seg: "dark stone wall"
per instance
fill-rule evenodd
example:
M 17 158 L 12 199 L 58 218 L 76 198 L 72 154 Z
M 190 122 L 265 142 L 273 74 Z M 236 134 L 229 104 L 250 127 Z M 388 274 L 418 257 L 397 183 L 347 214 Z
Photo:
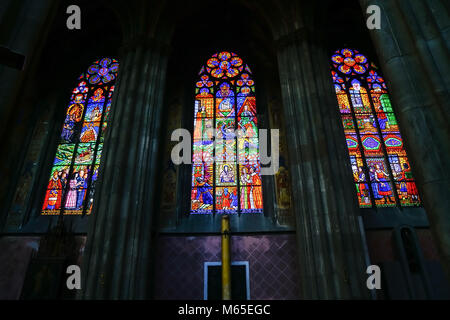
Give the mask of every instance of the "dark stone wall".
M 450 299 L 450 287 L 447 282 L 441 260 L 439 256 L 438 251 L 429 228 L 415 228 L 414 230 L 417 241 L 416 244 L 420 252 L 418 262 L 424 270 L 411 270 L 402 256 L 404 253 L 395 237 L 395 229 L 366 230 L 366 236 L 371 265 L 379 265 L 381 269 L 382 285 L 381 290 L 376 291 L 378 299 L 446 299 Z
M 39 244 L 39 237 L 15 237 L 12 236 L 0 238 L 0 300 L 14 300 L 19 299 L 29 262 L 33 251 L 37 251 Z
M 439 261 L 440 259 L 434 240 L 432 236 L 432 232 L 427 228 L 428 229 L 416 229 L 417 236 L 423 253 L 425 259 L 428 260 Z
M 0 300 L 15 300 L 19 299 L 23 288 L 28 266 L 33 255 L 39 248 L 40 237 L 36 236 L 4 236 L 0 238 Z M 77 265 L 81 266 L 82 259 L 85 246 L 86 238 L 85 236 L 76 236 L 75 240 L 79 249 L 78 254 Z
M 249 261 L 250 300 L 299 299 L 298 267 L 297 262 L 296 242 L 294 234 L 277 234 L 267 235 L 249 235 L 231 236 L 232 245 L 231 249 L 232 261 Z M 160 236 L 158 241 L 154 299 L 187 299 L 202 300 L 204 296 L 204 262 L 219 262 L 221 258 L 221 236 L 184 236 L 180 237 L 174 236 Z
M 369 252 L 371 264 L 376 264 L 383 261 L 395 261 L 395 256 L 394 249 L 392 243 L 392 230 L 366 230 L 366 235 L 367 245 Z

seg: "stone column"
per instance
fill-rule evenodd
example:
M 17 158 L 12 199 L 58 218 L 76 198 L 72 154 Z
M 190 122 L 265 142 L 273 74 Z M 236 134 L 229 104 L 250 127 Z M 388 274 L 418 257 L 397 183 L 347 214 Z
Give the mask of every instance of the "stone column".
M 366 287 L 366 280 L 363 244 L 358 222 L 359 211 L 345 141 L 328 63 L 329 58 L 317 34 L 305 28 L 300 28 L 279 39 L 278 56 L 284 115 L 286 123 L 286 136 L 289 154 L 294 212 L 296 220 L 299 254 L 301 296 L 305 299 L 369 299 L 369 291 Z
M 153 242 L 152 236 L 154 211 L 154 198 L 159 185 L 155 178 L 161 119 L 162 101 L 164 89 L 167 60 L 166 49 L 154 41 L 145 41 L 126 47 L 120 61 L 120 69 L 116 91 L 111 110 L 111 120 L 108 126 L 100 170 L 99 174 L 101 178 L 96 188 L 93 213 L 90 217 L 86 251 L 83 258 L 82 274 L 84 278 L 82 298 L 87 299 L 143 299 L 149 297 L 149 281 L 151 270 L 150 248 Z
M 370 31 L 379 60 L 391 93 L 394 109 L 397 114 L 408 154 L 412 163 L 412 167 L 423 202 L 446 272 L 450 279 L 450 125 L 450 76 L 450 50 L 450 21 L 447 1 L 434 0 L 396 1 L 384 0 L 359 0 L 364 13 L 368 5 L 378 5 L 381 9 L 381 29 Z

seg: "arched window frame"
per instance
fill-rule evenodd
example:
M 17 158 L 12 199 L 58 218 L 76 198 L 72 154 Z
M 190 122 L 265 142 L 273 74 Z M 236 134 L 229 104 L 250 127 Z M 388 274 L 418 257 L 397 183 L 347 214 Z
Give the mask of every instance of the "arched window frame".
M 91 213 L 95 188 L 95 183 L 98 179 L 98 170 L 100 163 L 105 131 L 108 123 L 112 99 L 119 68 L 119 62 L 115 59 L 106 57 L 96 61 L 78 78 L 76 87 L 73 89 L 69 104 L 66 109 L 64 122 L 60 131 L 60 136 L 46 187 L 45 194 L 41 203 L 41 215 L 87 215 Z
M 262 192 L 262 185 L 260 173 L 258 134 L 255 88 L 251 70 L 236 53 L 224 51 L 213 55 L 207 61 L 198 74 L 200 78 L 197 82 L 195 90 L 194 127 L 192 138 L 193 148 L 191 182 L 191 201 L 190 214 L 240 213 L 262 213 L 263 209 Z M 208 133 L 204 129 L 204 124 L 215 131 L 222 120 L 226 126 L 226 121 L 230 118 L 230 126 L 234 128 L 239 124 L 238 128 L 242 129 L 246 124 L 242 123 L 249 118 L 254 135 L 249 140 L 254 141 L 256 146 L 253 150 L 254 154 L 241 147 L 240 140 L 234 137 L 234 157 L 220 159 L 221 154 L 217 153 L 218 146 L 209 150 L 200 152 L 201 156 L 199 155 L 197 142 L 201 141 L 212 142 L 211 134 L 205 138 Z M 207 189 L 212 189 L 208 202 L 213 202 L 203 210 L 195 207 L 194 200 L 198 199 L 199 182 L 196 180 L 199 175 L 206 178 L 208 185 Z M 227 185 L 218 180 L 220 176 L 219 170 L 221 165 L 231 163 L 238 160 L 233 170 L 234 182 Z M 226 116 L 219 116 L 219 104 L 232 96 L 233 110 Z M 237 204 L 226 209 L 220 207 L 218 195 L 222 196 L 226 192 L 231 195 L 227 198 L 236 198 Z M 247 194 L 255 190 L 259 197 L 253 196 L 253 204 L 258 203 L 258 205 L 249 205 L 250 208 L 244 208 L 241 196 L 248 188 Z M 255 183 L 243 184 L 243 170 L 250 173 L 250 167 L 253 167 L 253 181 L 260 181 Z M 242 116 L 240 108 L 246 105 L 247 101 L 252 101 L 251 117 Z M 227 82 L 232 95 L 224 97 L 220 96 L 221 88 Z M 202 169 L 206 163 L 208 175 Z M 203 102 L 203 107 L 209 104 L 209 108 L 201 108 Z M 205 159 L 205 154 L 213 159 Z M 205 114 L 199 117 L 199 112 Z M 224 189 L 229 187 L 232 191 Z M 225 131 L 222 136 L 227 136 Z M 203 192 L 201 196 L 203 201 Z
M 388 89 L 380 71 L 366 56 L 354 49 L 344 48 L 334 52 L 331 58 L 331 71 L 348 148 L 360 208 L 386 207 L 401 206 L 421 206 L 421 202 L 404 145 L 396 117 L 390 101 Z

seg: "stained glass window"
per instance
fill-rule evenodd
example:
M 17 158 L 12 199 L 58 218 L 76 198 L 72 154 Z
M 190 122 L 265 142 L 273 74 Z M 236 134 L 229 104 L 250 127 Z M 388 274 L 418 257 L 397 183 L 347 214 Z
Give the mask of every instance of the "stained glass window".
M 346 48 L 336 51 L 331 58 L 331 72 L 347 143 L 353 175 L 360 207 L 364 208 L 371 207 L 419 206 L 421 202 L 405 149 L 398 125 L 390 100 L 386 84 L 375 64 L 369 61 L 367 57 L 356 50 Z
M 255 86 L 251 70 L 237 54 L 229 52 L 221 52 L 213 55 L 201 69 L 195 91 L 192 180 L 191 203 L 191 214 L 231 213 L 259 213 L 263 212 L 262 187 L 260 172 L 258 131 L 255 92 Z
M 62 128 L 58 146 L 49 178 L 41 213 L 45 215 L 57 215 L 61 214 L 70 215 L 90 214 L 92 208 L 96 182 L 98 178 L 98 172 L 103 146 L 103 139 L 108 120 L 114 86 L 119 67 L 118 61 L 110 58 L 104 58 L 93 63 L 78 79 L 78 84 L 74 89 L 66 110 L 65 120 Z

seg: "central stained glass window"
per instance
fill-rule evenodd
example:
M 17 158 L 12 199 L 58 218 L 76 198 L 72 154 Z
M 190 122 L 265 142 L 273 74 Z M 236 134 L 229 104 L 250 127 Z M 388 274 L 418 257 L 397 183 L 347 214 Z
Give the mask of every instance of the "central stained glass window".
M 258 131 L 255 92 L 255 86 L 250 69 L 237 54 L 230 52 L 221 52 L 213 55 L 201 69 L 199 73 L 199 80 L 196 84 L 195 93 L 192 175 L 191 208 L 191 214 L 234 213 L 262 213 L 263 209 L 262 191 L 260 170 Z M 241 134 L 236 134 L 236 129 L 240 130 Z

